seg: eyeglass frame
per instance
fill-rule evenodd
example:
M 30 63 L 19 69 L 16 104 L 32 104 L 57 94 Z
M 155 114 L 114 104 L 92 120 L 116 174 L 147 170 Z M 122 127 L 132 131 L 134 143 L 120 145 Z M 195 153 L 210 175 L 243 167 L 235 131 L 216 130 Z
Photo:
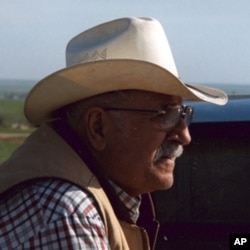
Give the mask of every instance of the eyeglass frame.
M 135 112 L 152 113 L 156 113 L 155 115 L 150 118 L 150 120 L 153 120 L 160 116 L 169 115 L 167 112 L 167 109 L 175 109 L 178 111 L 179 115 L 178 119 L 170 126 L 165 128 L 166 129 L 168 129 L 174 127 L 179 123 L 180 119 L 183 119 L 187 127 L 189 126 L 192 121 L 194 112 L 194 108 L 192 106 L 184 105 L 166 105 L 161 109 L 157 110 L 151 109 L 143 109 L 129 108 L 109 107 L 101 107 L 105 110 L 110 111 L 122 111 Z M 168 119 L 163 119 L 166 120 L 170 120 Z

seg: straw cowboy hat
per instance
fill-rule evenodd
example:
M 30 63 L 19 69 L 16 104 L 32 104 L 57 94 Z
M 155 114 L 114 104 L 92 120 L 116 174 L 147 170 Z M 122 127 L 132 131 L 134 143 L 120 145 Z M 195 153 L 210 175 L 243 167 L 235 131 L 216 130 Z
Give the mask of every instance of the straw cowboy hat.
M 227 95 L 222 91 L 198 85 L 184 84 L 179 78 L 171 51 L 165 34 L 161 25 L 157 20 L 150 18 L 122 18 L 99 25 L 84 32 L 73 38 L 68 44 L 66 50 L 66 67 L 50 75 L 43 79 L 35 85 L 26 98 L 24 110 L 27 119 L 32 123 L 38 125 L 53 119 L 53 112 L 59 108 L 66 105 L 88 97 L 111 91 L 131 89 L 142 90 L 178 96 L 185 98 L 205 101 L 220 105 L 224 105 L 227 101 Z

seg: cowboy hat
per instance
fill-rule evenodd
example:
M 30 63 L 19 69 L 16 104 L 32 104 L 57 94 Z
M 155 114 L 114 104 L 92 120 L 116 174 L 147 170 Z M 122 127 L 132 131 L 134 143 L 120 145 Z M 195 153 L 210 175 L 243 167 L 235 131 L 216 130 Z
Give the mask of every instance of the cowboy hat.
M 220 105 L 224 105 L 227 101 L 227 95 L 222 91 L 204 86 L 187 84 L 183 83 L 179 78 L 171 51 L 164 31 L 161 25 L 157 20 L 150 18 L 122 18 L 99 25 L 84 32 L 73 38 L 68 44 L 66 50 L 66 67 L 50 75 L 43 79 L 35 85 L 28 95 L 25 102 L 24 111 L 27 118 L 31 123 L 38 125 L 53 119 L 52 115 L 54 111 L 66 105 L 88 97 L 111 91 L 132 89 L 149 91 L 159 93 L 178 96 L 185 98 L 205 101 Z

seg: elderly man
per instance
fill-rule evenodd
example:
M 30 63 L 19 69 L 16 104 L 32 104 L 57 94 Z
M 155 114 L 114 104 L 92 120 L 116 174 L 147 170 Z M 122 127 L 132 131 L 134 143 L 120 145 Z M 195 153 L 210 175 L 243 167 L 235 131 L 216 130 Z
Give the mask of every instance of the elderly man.
M 0 249 L 147 249 L 154 248 L 154 240 L 149 241 L 147 232 L 137 224 L 142 196 L 156 190 L 167 189 L 173 185 L 173 172 L 176 158 L 181 155 L 183 147 L 191 141 L 188 126 L 192 119 L 193 107 L 183 105 L 183 98 L 202 100 L 221 105 L 227 103 L 227 97 L 222 91 L 201 86 L 184 84 L 179 79 L 171 52 L 164 32 L 158 21 L 148 18 L 123 18 L 97 26 L 82 33 L 71 40 L 67 46 L 66 55 L 67 67 L 41 80 L 30 92 L 25 103 L 25 113 L 28 120 L 39 127 L 24 143 L 0 168 L 0 190 L 1 194 L 0 213 Z

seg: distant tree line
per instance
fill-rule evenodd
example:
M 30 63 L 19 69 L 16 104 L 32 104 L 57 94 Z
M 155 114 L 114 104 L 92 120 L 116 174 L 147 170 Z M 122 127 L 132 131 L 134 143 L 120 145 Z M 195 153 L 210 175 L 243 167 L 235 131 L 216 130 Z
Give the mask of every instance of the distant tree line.
M 26 98 L 27 94 L 28 93 L 19 93 L 11 92 L 8 92 L 4 93 L 0 93 L 0 99 L 7 99 L 14 100 L 19 99 L 21 100 Z

